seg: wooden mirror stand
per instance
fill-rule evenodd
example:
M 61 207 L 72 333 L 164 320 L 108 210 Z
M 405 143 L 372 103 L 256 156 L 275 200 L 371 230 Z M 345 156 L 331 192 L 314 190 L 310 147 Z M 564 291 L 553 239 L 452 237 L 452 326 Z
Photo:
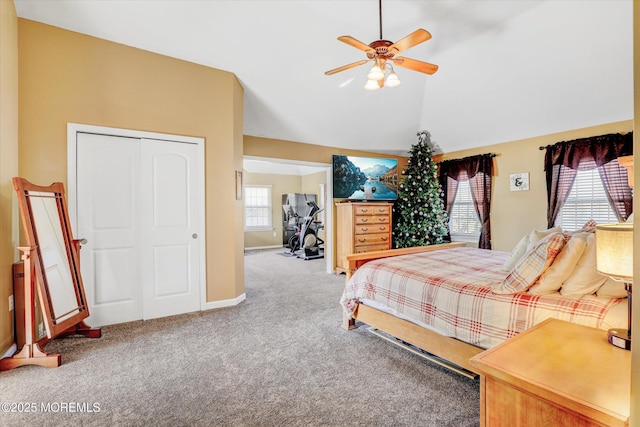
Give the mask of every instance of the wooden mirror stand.
M 89 312 L 81 276 L 79 258 L 80 240 L 73 238 L 62 183 L 55 183 L 47 187 L 37 186 L 22 178 L 13 178 L 13 184 L 17 194 L 19 207 L 27 242 L 27 246 L 17 248 L 21 251 L 21 261 L 13 265 L 16 339 L 19 350 L 12 356 L 0 360 L 0 371 L 31 364 L 57 368 L 61 363 L 61 354 L 48 354 L 42 350 L 46 344 L 55 338 L 71 335 L 82 335 L 92 338 L 101 337 L 101 329 L 89 327 L 84 320 L 89 316 Z M 46 337 L 39 339 L 36 331 L 38 310 L 39 310 L 46 330 Z

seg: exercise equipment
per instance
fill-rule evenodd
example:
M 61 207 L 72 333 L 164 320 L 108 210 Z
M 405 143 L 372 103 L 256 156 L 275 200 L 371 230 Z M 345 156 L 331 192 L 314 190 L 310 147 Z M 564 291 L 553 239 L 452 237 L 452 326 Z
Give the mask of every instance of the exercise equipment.
M 288 244 L 291 255 L 295 255 L 299 258 L 307 260 L 320 258 L 324 258 L 324 250 L 323 246 L 324 242 L 318 235 L 318 231 L 324 228 L 323 224 L 315 219 L 316 215 L 322 211 L 314 201 L 307 201 L 308 210 L 304 217 L 298 218 L 296 232 L 290 238 Z

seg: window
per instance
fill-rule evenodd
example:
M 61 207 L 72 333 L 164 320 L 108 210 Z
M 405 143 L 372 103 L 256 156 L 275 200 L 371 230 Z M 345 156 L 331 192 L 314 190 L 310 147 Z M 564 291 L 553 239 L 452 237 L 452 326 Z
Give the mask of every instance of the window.
M 611 206 L 607 197 L 597 168 L 588 170 L 579 170 L 568 197 L 565 203 L 560 211 L 556 220 L 556 225 L 561 226 L 563 230 L 570 231 L 574 231 L 580 229 L 588 220 L 592 219 L 599 223 L 619 222 Z
M 265 230 L 272 229 L 272 211 L 271 186 L 247 186 L 244 188 L 245 196 L 244 204 L 245 222 L 245 230 Z
M 457 241 L 470 241 L 477 242 L 479 236 L 481 231 L 481 226 L 473 202 L 469 181 L 458 181 L 458 186 L 456 195 L 450 215 L 449 224 L 452 240 Z

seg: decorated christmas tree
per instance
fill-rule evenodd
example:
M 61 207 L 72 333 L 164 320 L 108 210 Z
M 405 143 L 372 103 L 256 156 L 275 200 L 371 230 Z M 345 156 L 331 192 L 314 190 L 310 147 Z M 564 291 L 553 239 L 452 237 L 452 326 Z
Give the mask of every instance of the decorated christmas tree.
M 447 217 L 443 199 L 443 193 L 437 175 L 437 167 L 432 158 L 433 150 L 429 132 L 423 131 L 417 134 L 418 142 L 410 148 L 410 156 L 407 167 L 402 173 L 404 177 L 399 186 L 398 199 L 393 209 L 395 222 L 393 233 L 394 247 L 399 248 L 445 243 L 448 235 Z

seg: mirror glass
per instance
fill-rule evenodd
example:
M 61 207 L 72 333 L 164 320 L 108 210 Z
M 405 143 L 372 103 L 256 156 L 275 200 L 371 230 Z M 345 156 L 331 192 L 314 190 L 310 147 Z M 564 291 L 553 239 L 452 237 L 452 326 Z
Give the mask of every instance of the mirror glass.
M 56 324 L 78 313 L 80 309 L 74 287 L 66 246 L 55 196 L 55 194 L 51 193 L 29 191 L 28 195 L 30 202 L 34 225 L 37 232 L 38 247 L 42 262 L 41 266 L 47 283 L 53 318 Z

